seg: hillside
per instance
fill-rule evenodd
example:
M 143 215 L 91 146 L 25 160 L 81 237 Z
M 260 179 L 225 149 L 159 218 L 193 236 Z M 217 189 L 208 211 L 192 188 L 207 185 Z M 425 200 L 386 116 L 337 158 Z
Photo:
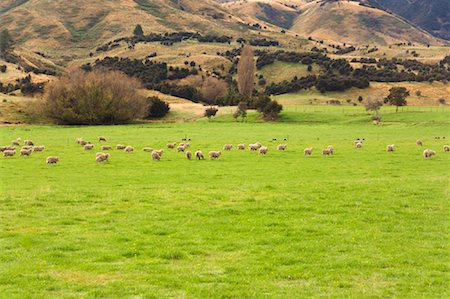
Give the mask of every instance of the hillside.
M 259 19 L 289 30 L 296 34 L 306 37 L 310 36 L 316 39 L 345 42 L 355 44 L 373 44 L 384 45 L 399 42 L 408 42 L 424 44 L 438 44 L 439 41 L 426 32 L 419 29 L 396 16 L 380 9 L 361 5 L 359 1 L 289 1 L 267 0 L 237 0 L 225 3 L 225 6 L 238 11 L 242 11 Z
M 257 22 L 246 15 L 235 12 L 231 14 L 226 8 L 210 0 L 182 0 L 178 1 L 164 0 L 113 0 L 93 1 L 83 0 L 67 1 L 63 0 L 43 1 L 36 0 L 22 1 L 16 1 L 8 0 L 0 5 L 0 27 L 9 29 L 16 43 L 33 51 L 39 51 L 53 55 L 65 55 L 67 60 L 79 54 L 84 55 L 108 41 L 118 38 L 131 35 L 136 24 L 142 24 L 145 33 L 163 33 L 168 32 L 191 31 L 207 34 L 228 35 L 237 37 L 252 34 L 258 34 L 250 24 Z M 266 32 L 272 29 L 266 26 Z

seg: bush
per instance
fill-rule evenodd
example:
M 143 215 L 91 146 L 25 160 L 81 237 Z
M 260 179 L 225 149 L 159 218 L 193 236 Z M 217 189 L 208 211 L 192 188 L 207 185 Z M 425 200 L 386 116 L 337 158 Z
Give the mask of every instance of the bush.
M 217 114 L 218 110 L 219 109 L 212 107 L 210 107 L 206 109 L 204 113 L 204 116 L 208 118 L 209 122 L 213 116 L 214 117 Z
M 70 70 L 64 74 L 57 80 L 49 83 L 45 89 L 45 96 L 41 106 L 39 107 L 43 115 L 51 119 L 58 124 L 83 125 L 119 124 L 128 123 L 134 119 L 144 116 L 146 107 L 146 100 L 137 91 L 141 87 L 137 79 L 129 78 L 125 74 L 117 72 L 95 70 L 91 72 L 86 72 L 80 69 Z
M 169 104 L 154 96 L 155 97 L 151 97 L 147 98 L 148 102 L 148 106 L 147 111 L 145 117 L 146 119 L 155 118 L 159 118 L 163 117 L 169 112 L 170 108 Z
M 1 73 L 5 73 L 7 69 L 7 66 L 5 65 L 1 65 L 0 67 L 0 71 Z

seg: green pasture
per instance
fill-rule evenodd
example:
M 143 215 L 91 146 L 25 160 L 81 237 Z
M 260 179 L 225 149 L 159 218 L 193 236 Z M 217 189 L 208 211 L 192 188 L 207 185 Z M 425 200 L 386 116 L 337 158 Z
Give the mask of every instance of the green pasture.
M 449 143 L 449 111 L 385 111 L 381 126 L 371 124 L 369 114 L 359 110 L 338 114 L 337 109 L 328 111 L 287 110 L 278 123 L 257 122 L 252 114 L 247 122 L 235 122 L 227 114 L 211 121 L 202 120 L 186 123 L 161 123 L 90 127 L 32 126 L 0 127 L 0 146 L 18 137 L 46 146 L 46 151 L 26 157 L 0 158 L 0 297 L 5 298 L 390 298 L 443 298 L 448 296 L 449 246 L 449 154 L 442 151 L 442 146 Z M 220 150 L 225 143 L 235 144 L 261 142 L 270 148 L 267 156 L 235 149 L 223 153 L 219 160 L 189 161 L 174 150 L 166 150 L 160 162 L 153 161 L 143 147 L 164 148 L 167 142 L 181 142 L 182 137 L 190 139 L 191 150 Z M 98 135 L 107 137 L 110 145 L 121 143 L 136 148 L 132 154 L 112 149 L 109 163 L 95 163 L 95 154 L 99 149 Z M 80 136 L 95 143 L 94 151 L 85 151 L 74 142 Z M 335 156 L 323 157 L 319 151 L 329 145 L 335 146 Z M 427 160 L 422 157 L 423 148 L 435 149 L 438 155 Z M 60 164 L 46 166 L 45 158 L 51 155 L 60 156 Z M 362 150 L 353 148 L 353 139 L 365 138 Z M 303 157 L 304 147 L 314 147 L 313 157 Z M 287 152 L 275 151 L 279 143 L 288 143 Z M 395 144 L 395 153 L 386 153 L 386 144 Z M 424 143 L 424 148 L 414 145 L 419 137 Z

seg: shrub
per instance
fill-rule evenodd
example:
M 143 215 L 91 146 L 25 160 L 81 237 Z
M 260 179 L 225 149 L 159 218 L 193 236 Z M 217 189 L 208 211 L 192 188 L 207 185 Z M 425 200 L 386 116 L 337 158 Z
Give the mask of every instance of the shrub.
M 208 118 L 209 122 L 213 116 L 214 117 L 217 114 L 218 110 L 219 109 L 212 107 L 210 107 L 206 109 L 204 113 L 204 116 Z
M 120 124 L 129 122 L 144 115 L 146 106 L 145 98 L 138 94 L 138 89 L 141 87 L 137 79 L 129 78 L 125 74 L 117 72 L 95 70 L 91 72 L 86 72 L 80 69 L 74 69 L 67 72 L 60 77 L 55 81 L 49 83 L 45 89 L 45 96 L 41 106 L 39 107 L 44 116 L 48 117 L 58 124 L 81 125 Z
M 153 118 L 159 118 L 163 117 L 169 112 L 170 108 L 169 104 L 165 102 L 158 98 L 159 97 L 153 96 L 155 97 L 151 97 L 147 98 L 148 102 L 148 106 L 147 111 L 145 117 L 146 119 Z
M 7 66 L 5 65 L 1 65 L 0 67 L 0 71 L 1 73 L 5 73 L 7 69 Z

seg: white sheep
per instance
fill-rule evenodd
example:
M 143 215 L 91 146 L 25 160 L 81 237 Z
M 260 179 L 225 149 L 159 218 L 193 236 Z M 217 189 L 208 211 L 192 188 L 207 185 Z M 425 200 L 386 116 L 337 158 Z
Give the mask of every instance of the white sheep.
M 231 151 L 233 147 L 233 145 L 231 144 L 226 144 L 223 146 L 223 150 L 227 151 Z
M 108 161 L 110 156 L 110 154 L 106 153 L 97 153 L 96 156 L 96 162 L 99 163 L 106 161 Z
M 245 150 L 245 144 L 238 144 L 237 147 L 238 150 Z
M 186 148 L 187 147 L 183 144 L 179 144 L 181 145 L 178 145 L 177 150 L 177 152 L 184 152 Z
M 85 145 L 84 146 L 84 150 L 91 150 L 95 147 L 94 146 L 93 144 L 87 144 Z
M 34 144 L 32 140 L 25 140 L 24 143 L 24 145 L 33 146 Z
M 446 152 L 450 152 L 450 146 L 448 145 L 444 145 L 443 147 L 443 151 Z
M 259 154 L 266 155 L 268 151 L 268 147 L 264 146 L 261 146 L 259 149 Z
M 423 152 L 424 159 L 425 158 L 430 158 L 435 155 L 436 155 L 436 152 L 433 150 L 429 149 L 425 149 Z
M 20 146 L 20 144 L 18 140 L 13 140 L 12 142 L 11 140 L 11 145 L 16 146 Z
M 280 151 L 285 151 L 287 148 L 287 144 L 281 144 L 279 145 L 278 145 L 277 149 Z
M 357 149 L 361 149 L 362 147 L 362 142 L 358 142 L 355 144 L 355 148 Z
M 45 150 L 45 146 L 34 146 L 33 149 L 33 151 L 37 152 L 41 152 Z
M 191 151 L 186 151 L 186 157 L 189 161 L 190 159 L 191 161 L 192 155 Z
M 149 153 L 153 152 L 153 148 L 146 147 L 142 149 L 144 152 L 151 152 Z
M 394 150 L 395 145 L 393 144 L 387 145 L 387 149 L 386 147 L 387 152 L 393 152 Z
M 100 148 L 103 150 L 111 150 L 112 148 L 112 147 L 108 145 L 104 145 Z
M 326 148 L 322 150 L 322 155 L 327 156 L 333 155 L 332 154 L 332 153 L 330 149 L 328 148 Z
M 165 145 L 167 146 L 166 147 L 169 149 L 174 149 L 176 145 L 176 143 L 169 143 Z
M 59 162 L 59 157 L 53 156 L 49 156 L 48 158 L 47 156 L 46 163 L 49 164 L 55 164 Z
M 6 157 L 11 157 L 15 155 L 16 154 L 16 150 L 7 150 L 3 151 L 3 156 Z
M 123 150 L 127 147 L 125 145 L 121 144 L 117 144 L 116 147 L 117 150 Z
M 304 155 L 307 156 L 311 156 L 313 151 L 313 148 L 305 148 L 304 151 Z
M 134 151 L 134 148 L 131 146 L 126 146 L 124 150 L 125 152 L 130 153 Z
M 103 141 L 105 142 L 108 140 L 104 137 L 101 136 L 98 138 L 100 143 L 101 142 Z
M 419 146 L 423 146 L 423 142 L 419 139 L 417 140 L 416 141 L 416 145 Z
M 153 160 L 158 160 L 158 162 L 161 158 L 162 154 L 162 149 L 161 151 L 157 150 L 156 150 L 152 152 L 151 155 Z
M 21 149 L 20 152 L 20 156 L 30 156 L 32 152 L 32 149 Z
M 328 145 L 327 148 L 330 152 L 331 155 L 335 154 L 334 153 L 334 147 L 332 145 Z
M 212 159 L 218 159 L 221 155 L 221 151 L 210 151 L 208 154 L 209 158 Z
M 196 159 L 200 160 L 204 159 L 203 160 L 205 159 L 203 154 L 202 151 L 198 150 L 195 152 Z

